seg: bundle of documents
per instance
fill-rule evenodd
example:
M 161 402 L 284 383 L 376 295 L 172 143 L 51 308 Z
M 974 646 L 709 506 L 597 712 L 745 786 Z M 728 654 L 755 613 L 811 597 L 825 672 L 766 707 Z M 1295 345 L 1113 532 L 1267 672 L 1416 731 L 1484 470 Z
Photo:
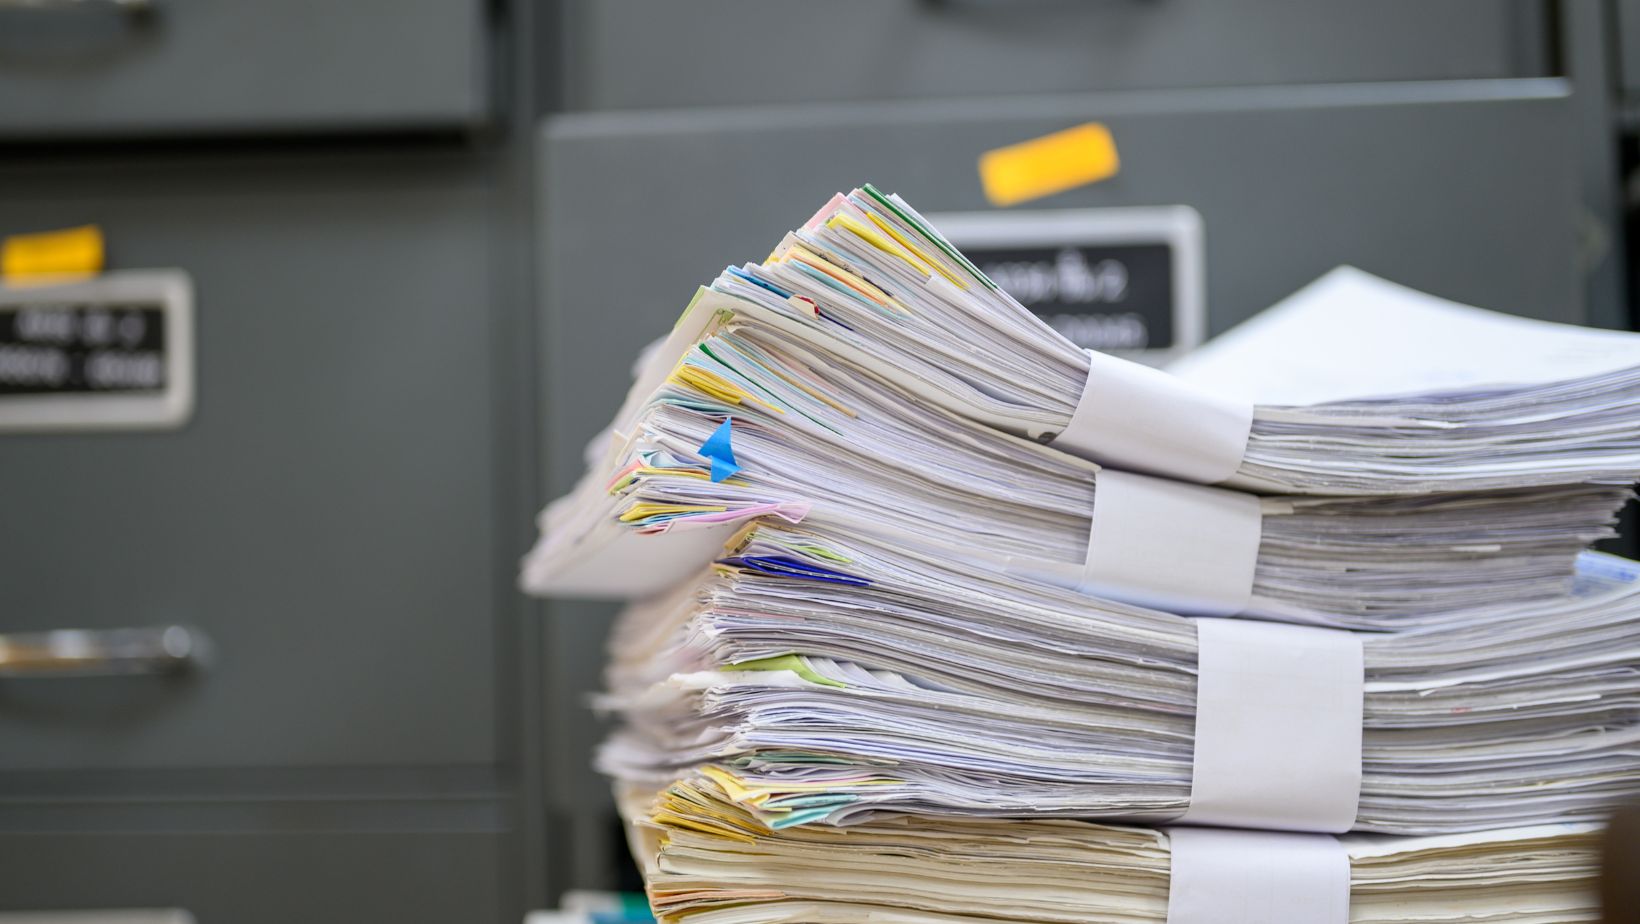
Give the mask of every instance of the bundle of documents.
M 930 537 L 961 536 L 964 554 L 983 567 L 1014 571 L 1107 596 L 1191 611 L 1197 608 L 1167 595 L 1178 574 L 1171 566 L 1153 575 L 1127 561 L 1148 540 L 1098 518 L 1111 479 L 1189 493 L 1178 506 L 1144 505 L 1133 528 L 1189 566 L 1238 570 L 1229 612 L 1324 625 L 1386 629 L 1442 617 L 1467 605 L 1552 596 L 1565 590 L 1575 553 L 1605 535 L 1630 489 L 1625 485 L 1554 485 L 1488 493 L 1332 498 L 1294 496 L 1257 499 L 1239 492 L 1186 486 L 1102 470 L 1094 463 L 951 416 L 814 352 L 780 331 L 748 323 L 716 328 L 687 343 L 677 363 L 640 375 L 607 447 L 574 493 L 550 506 L 542 519 L 543 539 L 525 566 L 525 585 L 538 592 L 642 597 L 682 580 L 710 560 L 739 520 L 768 515 L 913 546 Z M 1210 539 L 1206 560 L 1190 563 L 1187 539 Z M 1238 521 L 1217 529 L 1217 508 L 1226 507 Z M 1246 525 L 1245 544 L 1227 536 Z
M 634 822 L 630 835 L 660 921 L 696 924 L 793 924 L 870 921 L 891 924 L 981 924 L 1001 920 L 1047 924 L 1094 921 L 1146 924 L 1170 921 L 1170 899 L 1179 887 L 1173 875 L 1172 834 L 1150 829 L 1045 820 L 1003 822 L 952 818 L 891 818 L 845 828 L 804 827 L 773 831 L 708 775 L 671 785 L 652 802 L 634 793 L 621 801 L 624 814 Z M 1601 920 L 1595 889 L 1598 870 L 1597 825 L 1553 824 L 1473 834 L 1407 838 L 1355 835 L 1340 838 L 1347 858 L 1347 920 L 1357 924 L 1493 922 L 1500 924 L 1563 924 Z M 1221 905 L 1209 920 L 1275 920 L 1268 917 L 1238 917 L 1236 908 Z
M 660 793 L 653 803 L 622 800 L 658 915 L 695 924 L 870 920 L 914 924 L 990 920 L 1277 924 L 1593 921 L 1591 825 L 1640 789 L 1640 565 L 1592 553 L 1640 476 L 1640 337 L 1498 318 L 1342 268 L 1169 373 L 1076 348 L 991 283 L 906 203 L 868 187 L 835 198 L 761 263 L 732 267 L 696 295 L 671 333 L 644 353 L 612 425 L 589 445 L 581 483 L 547 508 L 521 580 L 535 593 L 633 599 L 616 628 L 602 706 L 622 720 L 598 761 L 627 793 Z M 1403 349 L 1383 327 L 1416 328 L 1420 343 Z
M 995 286 L 904 201 L 867 187 L 834 199 L 763 262 L 727 270 L 711 288 L 734 297 L 732 304 L 713 304 L 729 321 L 781 329 L 819 354 L 848 362 L 861 373 L 897 384 L 922 403 L 1029 438 L 1062 441 L 1081 415 L 1095 424 L 1094 431 L 1148 402 L 1150 382 L 1120 361 L 1083 352 Z M 1464 387 L 1425 396 L 1375 398 L 1304 407 L 1209 407 L 1176 432 L 1152 432 L 1130 439 L 1082 441 L 1072 432 L 1073 450 L 1117 467 L 1279 493 L 1361 494 L 1414 493 L 1598 481 L 1632 483 L 1640 469 L 1640 339 L 1632 334 L 1576 330 L 1513 364 L 1509 376 L 1476 388 L 1473 376 L 1453 378 Z M 1214 458 L 1216 439 L 1203 433 L 1222 424 L 1232 458 Z M 1199 395 L 1204 405 L 1216 405 L 1215 395 Z M 1189 404 L 1191 395 L 1160 395 Z M 1491 342 L 1468 345 L 1479 352 Z
M 622 779 L 656 785 L 709 764 L 770 824 L 849 823 L 884 812 L 990 816 L 1056 816 L 1153 821 L 1175 820 L 1190 806 L 1197 707 L 1197 621 L 1083 596 L 1001 574 L 977 572 L 938 554 L 919 554 L 797 527 L 763 524 L 748 530 L 709 575 L 667 596 L 628 608 L 614 636 L 606 706 L 621 711 L 629 726 L 603 749 L 602 767 Z M 1471 624 L 1365 637 L 1358 830 L 1420 834 L 1599 817 L 1616 799 L 1640 793 L 1634 758 L 1640 736 L 1640 584 L 1621 584 L 1578 597 L 1471 612 Z

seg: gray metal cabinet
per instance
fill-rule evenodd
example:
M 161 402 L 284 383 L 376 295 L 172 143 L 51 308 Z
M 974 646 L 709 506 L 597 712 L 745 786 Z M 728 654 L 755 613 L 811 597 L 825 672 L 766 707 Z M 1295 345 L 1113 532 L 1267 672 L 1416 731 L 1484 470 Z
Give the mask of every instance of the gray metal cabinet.
M 509 319 L 524 308 L 509 292 L 497 157 L 471 149 L 357 147 L 293 153 L 18 156 L 0 166 L 0 233 L 100 222 L 116 268 L 181 267 L 193 276 L 197 325 L 197 410 L 181 430 L 0 435 L 0 632 L 181 623 L 200 628 L 215 650 L 203 669 L 182 677 L 36 677 L 0 679 L 0 909 L 186 907 L 202 922 L 515 920 L 523 894 L 508 865 L 518 852 L 516 705 L 518 608 L 511 577 L 528 504 L 509 477 L 527 437 L 507 415 L 516 369 Z
M 0 531 L 0 630 L 196 625 L 216 644 L 211 665 L 188 678 L 42 678 L 6 682 L 0 696 L 0 769 L 328 766 L 370 764 L 489 764 L 496 756 L 496 576 L 503 558 L 494 533 L 496 430 L 492 381 L 493 314 L 487 226 L 491 190 L 470 157 L 456 154 L 148 161 L 0 167 L 0 230 L 8 232 L 100 221 L 119 267 L 182 267 L 195 279 L 199 400 L 192 422 L 177 432 L 0 435 L 0 481 L 9 484 Z
M 1545 66 L 1541 3 L 1462 0 L 1432 4 L 1410 0 L 1285 2 L 1281 0 L 1014 0 L 831 0 L 694 0 L 685 4 L 640 0 L 566 0 L 561 39 L 554 48 L 565 109 L 578 110 L 933 97 L 975 97 L 1054 91 L 1541 76 Z
M 0 835 L 0 855 L 6 858 L 4 907 L 49 910 L 175 908 L 189 911 L 199 924 L 289 924 L 294 921 L 403 922 L 491 922 L 507 920 L 496 874 L 501 852 L 498 838 L 476 834 L 400 831 L 264 833 L 238 831 L 206 833 Z
M 1605 22 L 1609 22 L 1615 32 L 1614 46 L 1617 56 L 1618 85 L 1624 97 L 1623 101 L 1632 104 L 1636 96 L 1640 94 L 1640 0 L 1618 0 L 1610 16 L 1603 11 L 1598 18 Z
M 1564 82 L 1537 80 L 1123 93 L 971 100 L 570 115 L 548 121 L 540 147 L 542 401 L 547 413 L 545 494 L 564 493 L 582 468 L 582 446 L 607 421 L 627 387 L 632 356 L 673 321 L 693 291 L 730 263 L 756 259 L 834 193 L 868 181 L 904 195 L 924 213 L 985 210 L 975 159 L 986 150 L 1094 119 L 1109 126 L 1122 156 L 1122 170 L 1113 178 L 1020 209 L 1184 204 L 1199 210 L 1204 223 L 1209 332 L 1220 332 L 1342 262 L 1454 299 L 1534 317 L 1582 320 L 1576 154 L 1567 142 L 1574 115 Z M 590 604 L 552 603 L 548 647 L 559 745 L 568 756 L 586 753 L 599 733 L 579 717 L 581 691 L 598 686 L 595 650 L 610 608 Z M 592 838 L 604 830 L 598 805 L 605 786 L 574 756 L 561 767 L 560 811 L 575 820 L 577 837 Z
M 513 921 L 545 891 L 539 863 L 521 875 L 530 842 L 532 739 L 520 733 L 535 665 L 513 580 L 533 501 L 527 379 L 528 138 L 472 129 L 508 123 L 529 109 L 529 5 L 508 0 L 363 0 L 354 3 L 155 0 L 137 17 L 95 0 L 28 12 L 0 2 L 0 234 L 99 223 L 108 237 L 110 269 L 182 268 L 193 280 L 197 350 L 195 411 L 182 429 L 0 435 L 0 632 L 174 624 L 195 626 L 213 645 L 204 668 L 179 677 L 0 678 L 0 910 L 178 907 L 210 922 Z
M 222 134 L 226 133 L 395 131 L 472 128 L 490 116 L 487 4 L 481 0 L 124 0 L 41 4 L 40 8 L 0 3 L 0 139 Z

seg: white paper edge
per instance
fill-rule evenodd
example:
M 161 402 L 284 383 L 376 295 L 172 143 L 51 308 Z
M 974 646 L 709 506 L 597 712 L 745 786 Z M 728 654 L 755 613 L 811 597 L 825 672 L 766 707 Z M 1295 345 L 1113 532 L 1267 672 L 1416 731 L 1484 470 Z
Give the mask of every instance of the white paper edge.
M 1301 834 L 1204 828 L 1167 828 L 1171 864 L 1167 924 L 1347 924 L 1349 919 L 1350 857 L 1336 838 L 1323 834 Z
M 1154 608 L 1194 615 L 1228 616 L 1243 612 L 1250 602 L 1261 534 L 1262 516 L 1259 498 L 1238 492 L 1104 469 L 1097 476 L 1087 556 L 1077 589 L 1090 594 Z
M 1178 822 L 1289 831 L 1338 833 L 1350 830 L 1357 814 L 1362 770 L 1363 648 L 1360 636 L 1346 631 L 1245 620 L 1198 619 L 1198 681 L 1190 805 Z
M 598 529 L 570 549 L 551 549 L 543 538 L 526 557 L 522 567 L 521 586 L 529 593 L 544 596 L 589 599 L 639 599 L 659 593 L 695 575 L 720 556 L 724 545 L 746 524 L 740 520 L 693 529 L 673 529 L 663 533 L 646 534 L 610 523 L 610 530 Z

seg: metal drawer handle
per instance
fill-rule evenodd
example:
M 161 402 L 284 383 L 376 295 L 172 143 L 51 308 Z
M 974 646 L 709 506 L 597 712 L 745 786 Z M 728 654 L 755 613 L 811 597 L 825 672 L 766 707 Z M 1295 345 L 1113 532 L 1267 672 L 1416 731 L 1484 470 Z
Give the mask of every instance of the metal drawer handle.
M 84 676 L 175 673 L 197 666 L 207 650 L 207 642 L 197 630 L 173 625 L 158 627 L 99 630 L 56 630 L 41 632 L 0 634 L 0 677 L 51 676 Z
M 0 10 L 79 11 L 112 11 L 134 15 L 145 15 L 150 13 L 156 8 L 156 0 L 0 0 Z

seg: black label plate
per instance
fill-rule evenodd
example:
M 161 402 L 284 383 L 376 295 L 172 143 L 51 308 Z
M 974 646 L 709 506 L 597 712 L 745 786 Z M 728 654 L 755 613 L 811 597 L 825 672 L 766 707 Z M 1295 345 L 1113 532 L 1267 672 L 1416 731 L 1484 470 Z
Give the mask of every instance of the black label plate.
M 0 397 L 22 395 L 139 393 L 161 393 L 167 387 L 167 346 L 166 313 L 163 304 L 114 304 L 80 305 L 43 302 L 0 305 Z
M 1103 351 L 1168 350 L 1178 345 L 1175 328 L 1174 249 L 1170 243 L 1092 244 L 1026 247 L 966 247 L 965 254 L 993 281 L 1079 347 Z

